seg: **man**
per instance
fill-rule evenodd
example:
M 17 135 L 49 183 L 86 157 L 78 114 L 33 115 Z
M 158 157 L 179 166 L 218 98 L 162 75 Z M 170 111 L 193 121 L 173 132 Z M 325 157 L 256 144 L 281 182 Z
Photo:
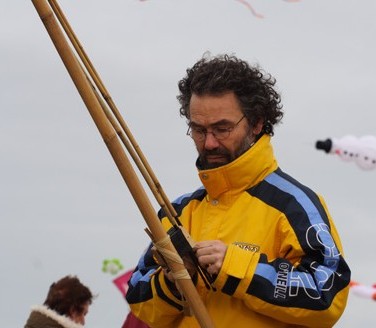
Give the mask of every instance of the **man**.
M 274 133 L 274 125 L 281 121 L 283 114 L 279 94 L 274 90 L 275 81 L 271 76 L 233 56 L 224 55 L 212 58 L 203 58 L 187 71 L 187 75 L 179 82 L 181 114 L 187 118 L 189 128 L 187 134 L 192 137 L 198 152 L 197 168 L 203 187 L 176 200 L 174 204 L 182 224 L 196 242 L 194 249 L 199 262 L 213 278 L 214 289 L 206 288 L 200 276 L 193 276 L 197 289 L 216 327 L 258 327 L 332 327 L 340 317 L 346 305 L 351 271 L 343 258 L 341 242 L 323 199 L 311 190 L 285 173 L 278 167 L 270 141 Z M 127 299 L 134 314 L 153 327 L 199 327 L 196 319 L 185 314 L 180 296 L 167 269 L 162 271 L 149 247 L 140 260 L 131 279 Z M 167 230 L 169 224 L 161 211 L 159 215 Z
M 85 317 L 93 300 L 93 296 L 89 288 L 82 284 L 78 278 L 74 276 L 66 276 L 51 285 L 46 299 L 44 305 L 34 306 L 25 326 L 25 328 L 82 328 L 85 323 Z

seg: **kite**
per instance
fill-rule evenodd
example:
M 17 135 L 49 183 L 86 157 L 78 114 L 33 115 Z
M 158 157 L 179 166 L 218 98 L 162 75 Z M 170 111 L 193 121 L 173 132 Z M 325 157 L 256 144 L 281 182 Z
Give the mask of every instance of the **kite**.
M 255 17 L 260 18 L 264 18 L 264 16 L 263 15 L 258 13 L 249 2 L 250 1 L 242 0 L 234 0 L 239 2 L 248 8 Z M 299 2 L 301 0 L 283 0 L 283 1 L 291 3 Z M 148 0 L 138 0 L 144 2 Z
M 329 138 L 322 141 L 318 140 L 316 143 L 316 148 L 324 151 L 329 154 L 334 154 L 338 156 L 342 160 L 346 162 L 355 162 L 357 166 L 363 170 L 372 170 L 376 168 L 376 137 L 369 135 L 358 138 L 352 135 L 348 135 L 341 138 Z
M 122 295 L 124 300 L 128 289 L 128 282 L 132 276 L 133 270 L 127 270 L 126 272 L 122 273 L 118 276 L 112 280 L 115 285 L 118 289 Z M 114 275 L 118 274 L 124 268 L 119 259 L 104 259 L 102 266 L 102 271 Z M 121 328 L 150 328 L 146 324 L 137 318 L 133 313 L 129 311 Z
M 117 274 L 118 272 L 124 268 L 119 259 L 113 258 L 115 259 L 107 259 L 103 260 L 102 269 L 102 271 L 106 273 L 107 272 L 112 274 L 113 275 Z
M 249 4 L 250 3 L 244 0 L 235 0 L 241 3 L 247 7 L 252 13 L 255 17 L 260 18 L 264 18 L 264 16 L 256 12 L 254 8 Z
M 260 18 L 264 18 L 264 16 L 258 13 L 248 1 L 244 0 L 235 0 L 241 3 L 247 7 L 252 13 L 255 17 Z M 301 0 L 283 0 L 286 2 L 291 2 L 289 3 L 298 2 Z
M 375 284 L 371 286 L 364 285 L 354 281 L 351 281 L 350 284 L 351 289 L 352 293 L 363 298 L 367 298 L 376 301 L 376 284 Z
M 124 267 L 120 261 L 119 259 L 115 258 L 111 259 L 107 259 L 103 260 L 102 269 L 103 272 L 113 274 L 111 275 L 116 275 L 121 271 L 125 268 Z M 113 282 L 118 289 L 124 297 L 125 297 L 128 287 L 128 281 L 130 278 L 132 274 L 132 270 L 129 270 L 124 273 L 121 274 L 117 277 L 113 279 Z

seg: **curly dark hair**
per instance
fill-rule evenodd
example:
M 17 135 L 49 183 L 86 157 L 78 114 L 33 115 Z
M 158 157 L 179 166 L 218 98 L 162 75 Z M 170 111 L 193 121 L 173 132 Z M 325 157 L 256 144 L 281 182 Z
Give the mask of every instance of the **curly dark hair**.
M 246 62 L 231 55 L 221 55 L 211 58 L 205 56 L 200 60 L 191 68 L 187 69 L 187 74 L 178 84 L 180 93 L 177 98 L 181 106 L 180 111 L 181 116 L 185 116 L 189 120 L 190 118 L 189 107 L 192 94 L 200 95 L 211 94 L 216 95 L 231 91 L 234 92 L 251 126 L 255 125 L 260 119 L 264 122 L 261 134 L 274 135 L 274 131 L 273 126 L 281 121 L 283 115 L 281 101 L 281 97 L 274 88 L 276 81 L 270 74 L 266 74 L 258 67 L 252 67 Z
M 68 275 L 55 282 L 51 284 L 47 297 L 44 304 L 61 315 L 70 316 L 71 310 L 77 313 L 81 313 L 84 309 L 84 305 L 88 303 L 91 304 L 94 297 L 88 287 L 82 284 L 79 279 L 75 276 L 70 276 Z

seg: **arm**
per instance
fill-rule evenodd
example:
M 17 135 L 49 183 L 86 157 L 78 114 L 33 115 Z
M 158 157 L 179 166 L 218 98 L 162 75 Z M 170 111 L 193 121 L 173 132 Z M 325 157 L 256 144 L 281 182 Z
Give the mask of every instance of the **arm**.
M 181 297 L 174 283 L 169 280 L 163 273 L 169 273 L 159 265 L 153 255 L 151 243 L 148 248 L 141 257 L 133 275 L 129 283 L 129 287 L 126 298 L 130 306 L 133 313 L 142 320 L 148 323 L 154 327 L 173 327 L 178 326 L 178 322 L 184 317 L 184 306 L 186 303 Z M 179 215 L 184 207 L 189 208 L 193 205 L 189 202 L 191 198 L 201 198 L 205 193 L 201 187 L 197 192 L 184 195 L 176 200 L 174 204 Z M 172 227 L 163 210 L 159 210 L 158 215 L 167 232 Z M 197 275 L 193 278 L 195 284 L 196 283 Z
M 299 225 L 292 227 L 293 221 L 282 218 L 279 234 L 274 237 L 281 240 L 278 251 L 279 255 L 272 258 L 264 253 L 261 246 L 261 252 L 252 252 L 241 248 L 233 244 L 229 245 L 217 278 L 215 282 L 217 289 L 233 297 L 241 299 L 249 309 L 262 314 L 290 324 L 303 325 L 309 327 L 332 327 L 339 318 L 343 311 L 346 303 L 350 278 L 350 271 L 343 257 L 340 242 L 336 231 L 331 221 L 329 226 L 323 222 L 309 226 Z M 320 321 L 316 319 L 320 314 Z
M 154 327 L 170 327 L 175 326 L 174 322 L 180 320 L 183 316 L 183 312 L 184 302 L 176 292 L 175 285 L 164 276 L 162 268 L 155 261 L 152 250 L 152 244 L 151 244 L 140 259 L 136 268 L 129 282 L 129 288 L 126 297 L 132 311 L 135 315 L 148 324 Z

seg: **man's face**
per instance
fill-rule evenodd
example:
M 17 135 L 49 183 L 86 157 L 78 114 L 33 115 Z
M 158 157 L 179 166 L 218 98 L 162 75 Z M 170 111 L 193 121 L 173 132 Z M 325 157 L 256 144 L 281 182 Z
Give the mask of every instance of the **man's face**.
M 205 95 L 199 96 L 193 93 L 190 103 L 190 125 L 193 131 L 205 131 L 203 139 L 193 137 L 197 149 L 199 154 L 199 159 L 203 169 L 209 169 L 218 167 L 229 163 L 248 150 L 255 140 L 257 134 L 261 132 L 262 122 L 258 123 L 255 127 L 250 127 L 246 118 L 242 119 L 245 116 L 233 91 L 219 95 Z M 225 129 L 229 127 L 231 131 L 225 139 L 218 140 L 211 132 L 219 130 Z

